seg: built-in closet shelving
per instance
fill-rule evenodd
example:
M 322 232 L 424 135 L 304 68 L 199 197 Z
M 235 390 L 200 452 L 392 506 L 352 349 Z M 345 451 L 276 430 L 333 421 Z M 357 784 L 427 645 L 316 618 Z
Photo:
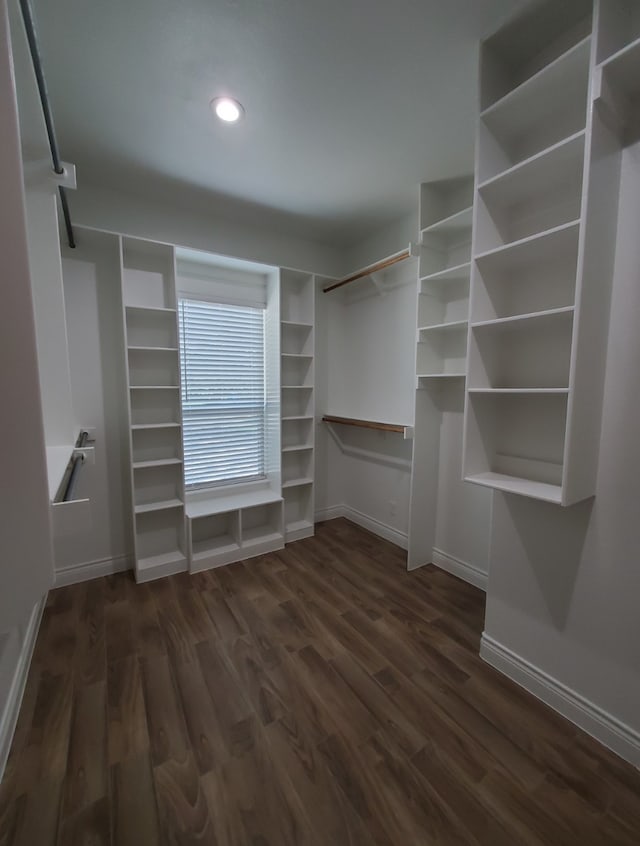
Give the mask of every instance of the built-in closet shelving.
M 289 542 L 313 535 L 314 530 L 314 434 L 315 430 L 314 373 L 314 324 L 315 278 L 310 274 L 284 269 L 280 270 L 280 294 L 281 334 L 280 343 L 281 365 L 281 466 L 285 540 Z
M 454 482 L 447 487 L 452 500 L 439 504 L 439 474 L 443 413 L 448 408 L 461 407 L 466 370 L 474 184 L 473 175 L 423 184 L 420 190 L 419 213 L 420 230 L 419 273 L 417 294 L 415 419 L 411 485 L 408 554 L 408 567 L 412 569 L 432 561 L 436 539 L 437 514 L 439 506 L 454 509 L 462 503 L 459 494 L 452 494 Z M 464 512 L 457 515 L 464 520 Z
M 560 4 L 544 0 L 481 45 L 481 98 L 476 157 L 477 176 L 471 282 L 465 429 L 464 476 L 470 482 L 564 505 L 583 500 L 595 493 L 600 414 L 616 209 L 615 157 L 610 156 L 611 143 L 598 118 L 589 108 L 593 64 L 592 2 L 578 0 Z M 638 4 L 602 4 L 601 11 Z
M 127 367 L 127 381 L 130 436 L 129 440 L 133 512 L 136 580 L 143 581 L 185 570 L 187 560 L 185 530 L 179 369 L 174 250 L 170 246 L 124 237 L 122 241 L 122 294 Z
M 417 310 L 417 338 L 416 375 L 418 388 L 424 387 L 434 380 L 465 378 L 472 220 L 473 178 L 469 177 L 421 185 L 420 201 L 420 227 L 419 286 Z

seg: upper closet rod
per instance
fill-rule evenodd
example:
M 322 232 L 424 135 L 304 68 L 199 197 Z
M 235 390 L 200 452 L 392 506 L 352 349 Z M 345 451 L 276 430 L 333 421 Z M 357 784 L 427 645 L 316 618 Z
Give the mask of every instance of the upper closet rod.
M 60 176 L 65 172 L 60 159 L 47 90 L 37 43 L 32 15 L 28 0 L 19 0 L 21 10 L 33 65 L 42 108 L 49 142 L 54 172 Z M 75 242 L 66 193 L 64 186 L 60 185 L 58 187 L 69 247 L 75 248 Z
M 323 289 L 323 292 L 328 292 L 370 275 L 409 258 L 413 255 L 412 247 L 410 244 L 407 249 L 386 258 L 357 272 L 350 276 Z

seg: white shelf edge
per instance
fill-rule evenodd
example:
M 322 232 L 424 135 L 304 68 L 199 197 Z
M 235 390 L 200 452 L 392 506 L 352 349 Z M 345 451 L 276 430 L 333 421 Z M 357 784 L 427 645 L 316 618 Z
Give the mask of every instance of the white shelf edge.
M 248 529 L 247 536 L 241 537 L 240 551 L 256 546 L 277 541 L 284 539 L 284 533 L 265 526 L 254 529 Z
M 133 305 L 129 305 L 125 304 L 125 308 L 126 310 L 146 312 L 150 313 L 171 314 L 175 315 L 177 313 L 175 309 L 159 307 L 141 306 Z
M 181 428 L 181 423 L 175 422 L 170 422 L 168 423 L 140 424 L 131 424 L 131 430 L 134 431 L 149 430 L 160 429 L 177 428 Z
M 282 483 L 282 489 L 285 489 L 313 484 L 313 478 L 307 477 L 301 477 L 301 478 L 290 480 Z
M 155 352 L 172 352 L 176 353 L 179 351 L 178 347 L 170 347 L 148 346 L 132 345 L 128 345 L 127 348 L 128 351 Z
M 563 388 L 556 387 L 552 388 L 526 388 L 467 388 L 468 393 L 479 395 L 568 395 L 569 391 L 569 387 Z
M 310 451 L 314 449 L 314 444 L 304 444 L 306 445 L 301 445 L 282 447 L 281 452 L 284 453 L 290 453 L 306 451 Z
M 471 217 L 473 212 L 473 204 L 452 214 L 420 230 L 421 235 L 443 232 L 453 229 L 463 229 L 468 226 L 471 227 L 471 221 L 456 225 L 459 221 L 463 221 L 466 217 Z
M 493 472 L 486 472 L 464 476 L 464 481 L 491 488 L 557 504 L 562 504 L 562 488 L 559 486 Z
M 226 554 L 230 552 L 240 551 L 240 544 L 229 537 L 229 542 L 217 545 L 213 545 L 205 548 L 206 541 L 197 542 L 192 549 L 192 559 L 197 561 L 220 555 Z
M 312 360 L 314 356 L 311 354 L 297 353 L 293 353 L 281 352 L 281 358 L 307 359 Z
M 303 421 L 312 420 L 315 418 L 311 415 L 293 415 L 291 416 L 284 416 L 281 418 L 282 422 L 297 421 Z
M 616 51 L 596 66 L 597 68 L 605 70 L 611 65 L 616 63 L 617 60 L 623 58 L 627 55 L 640 50 L 640 36 L 628 44 Z
M 586 125 L 585 128 L 564 138 L 541 151 L 527 158 L 479 184 L 477 190 L 480 192 L 510 178 L 511 176 L 516 175 L 519 171 L 524 170 L 541 160 L 566 146 L 570 145 L 581 138 L 586 139 Z
M 134 470 L 139 469 L 145 469 L 166 466 L 182 465 L 182 459 L 176 458 L 172 458 L 170 459 L 161 459 L 145 461 L 140 461 L 132 462 L 132 466 Z
M 493 112 L 497 111 L 510 101 L 522 96 L 522 92 L 527 88 L 536 84 L 548 73 L 562 63 L 566 61 L 574 52 L 584 49 L 585 45 L 591 42 L 592 35 L 588 35 L 575 44 L 532 76 L 525 80 L 482 111 L 479 116 L 481 120 L 491 116 Z
M 571 314 L 575 312 L 575 306 L 566 306 L 558 308 L 512 316 L 504 318 L 497 318 L 492 320 L 475 322 L 471 324 L 471 329 L 507 326 L 524 322 L 540 320 L 550 317 Z
M 186 555 L 180 549 L 176 549 L 164 553 L 137 559 L 136 566 L 136 570 L 150 570 L 163 567 L 168 565 L 186 562 Z
M 134 511 L 135 515 L 173 509 L 182 508 L 184 504 L 182 501 L 176 498 L 171 500 L 159 501 L 150 503 L 138 504 L 134 506 Z
M 313 390 L 314 385 L 281 385 L 281 390 Z
M 281 326 L 287 326 L 299 328 L 309 329 L 313 329 L 313 323 L 303 322 L 299 321 L 281 320 L 280 322 Z
M 579 218 L 533 234 L 521 239 L 507 243 L 475 255 L 474 260 L 480 260 L 500 254 L 551 236 L 559 232 L 579 227 L 581 222 Z
M 180 386 L 158 385 L 130 385 L 129 388 L 131 390 L 174 390 L 178 391 Z
M 466 373 L 451 373 L 431 374 L 433 373 L 425 374 L 420 373 L 415 375 L 417 379 L 443 379 L 447 378 L 464 379 L 466 378 Z
M 470 271 L 472 262 L 468 261 L 437 272 L 425 275 L 420 277 L 420 282 L 439 281 L 445 281 L 448 279 L 459 279 L 463 278 L 462 276 L 458 277 L 453 275 L 459 272 L 466 271 Z
M 464 320 L 460 321 L 455 321 L 444 323 L 418 327 L 418 332 L 437 331 L 445 331 L 458 330 L 468 326 L 468 320 Z

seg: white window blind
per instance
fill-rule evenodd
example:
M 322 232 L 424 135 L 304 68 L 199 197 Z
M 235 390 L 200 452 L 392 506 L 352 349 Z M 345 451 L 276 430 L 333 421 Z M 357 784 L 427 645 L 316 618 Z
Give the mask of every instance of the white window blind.
M 215 303 L 182 297 L 178 302 L 180 340 L 185 484 L 190 488 L 264 478 L 265 400 L 264 327 L 264 309 Z

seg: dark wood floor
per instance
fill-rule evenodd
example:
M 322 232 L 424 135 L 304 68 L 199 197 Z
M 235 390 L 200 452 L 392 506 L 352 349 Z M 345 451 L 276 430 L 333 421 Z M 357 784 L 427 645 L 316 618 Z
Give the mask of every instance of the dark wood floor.
M 483 663 L 477 656 L 484 611 L 483 593 L 432 567 L 407 575 L 402 551 L 343 520 L 318 525 L 316 538 L 288 546 L 285 551 L 193 577 L 184 575 L 137 587 L 128 574 L 52 591 L 44 616 L 7 772 L 0 793 L 0 844 L 27 846 L 214 844 L 221 846 L 336 846 L 343 844 L 489 844 L 495 846 L 640 843 L 640 774 Z

